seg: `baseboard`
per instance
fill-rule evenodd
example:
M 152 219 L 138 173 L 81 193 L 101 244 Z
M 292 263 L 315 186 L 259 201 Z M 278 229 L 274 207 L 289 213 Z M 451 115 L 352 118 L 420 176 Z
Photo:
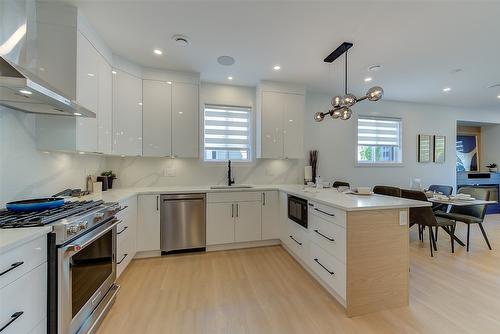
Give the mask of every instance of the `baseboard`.
M 145 251 L 137 252 L 134 257 L 134 259 L 148 258 L 153 257 L 160 257 L 161 255 L 161 251 L 159 250 L 157 251 Z
M 216 251 L 230 250 L 248 248 L 260 247 L 276 245 L 280 245 L 281 241 L 278 239 L 273 239 L 271 240 L 263 240 L 247 242 L 233 243 L 207 246 L 206 249 L 207 252 Z

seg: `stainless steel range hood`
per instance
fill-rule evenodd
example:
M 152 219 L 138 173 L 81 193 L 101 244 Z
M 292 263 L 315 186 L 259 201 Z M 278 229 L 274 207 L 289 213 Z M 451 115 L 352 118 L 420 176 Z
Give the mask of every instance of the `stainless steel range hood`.
M 86 117 L 95 118 L 96 114 L 73 101 L 65 97 L 59 92 L 41 79 L 0 56 L 0 105 L 20 111 L 31 113 Z

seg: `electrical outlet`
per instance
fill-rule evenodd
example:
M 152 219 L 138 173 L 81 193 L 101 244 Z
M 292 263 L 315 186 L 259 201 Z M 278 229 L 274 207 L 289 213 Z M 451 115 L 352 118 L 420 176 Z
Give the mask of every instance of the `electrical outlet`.
M 402 227 L 403 226 L 407 225 L 408 217 L 407 211 L 406 210 L 404 211 L 399 211 L 399 223 Z
M 163 173 L 165 177 L 175 177 L 176 175 L 176 171 L 174 166 L 168 166 L 164 169 Z

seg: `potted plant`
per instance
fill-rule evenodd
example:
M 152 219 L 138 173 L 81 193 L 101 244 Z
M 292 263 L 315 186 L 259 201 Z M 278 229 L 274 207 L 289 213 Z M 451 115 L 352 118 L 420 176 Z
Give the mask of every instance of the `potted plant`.
M 114 174 L 112 170 L 108 170 L 110 171 L 105 171 L 101 173 L 101 176 L 105 176 L 107 177 L 108 185 L 108 189 L 112 189 L 113 180 L 117 178 L 116 175 L 117 174 Z
M 498 172 L 497 164 L 495 163 L 491 163 L 485 167 L 489 168 L 489 172 L 494 173 Z

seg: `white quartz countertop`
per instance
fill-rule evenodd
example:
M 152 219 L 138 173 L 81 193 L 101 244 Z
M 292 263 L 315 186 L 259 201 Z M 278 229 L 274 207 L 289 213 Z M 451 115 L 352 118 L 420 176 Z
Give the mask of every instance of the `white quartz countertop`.
M 4 229 L 0 229 L 0 254 L 2 254 L 12 249 L 13 249 L 49 233 L 53 230 L 51 226 L 43 226 L 41 227 L 20 228 Z
M 400 198 L 378 195 L 372 195 L 366 196 L 342 193 L 332 188 L 321 189 L 307 188 L 301 185 L 252 185 L 252 188 L 211 189 L 210 186 L 182 186 L 160 187 L 147 187 L 109 190 L 92 198 L 97 199 L 101 198 L 107 202 L 118 202 L 140 194 L 159 194 L 192 193 L 229 192 L 277 190 L 313 201 L 341 209 L 347 211 L 353 211 L 383 209 L 391 209 L 415 207 L 431 206 L 431 203 Z

